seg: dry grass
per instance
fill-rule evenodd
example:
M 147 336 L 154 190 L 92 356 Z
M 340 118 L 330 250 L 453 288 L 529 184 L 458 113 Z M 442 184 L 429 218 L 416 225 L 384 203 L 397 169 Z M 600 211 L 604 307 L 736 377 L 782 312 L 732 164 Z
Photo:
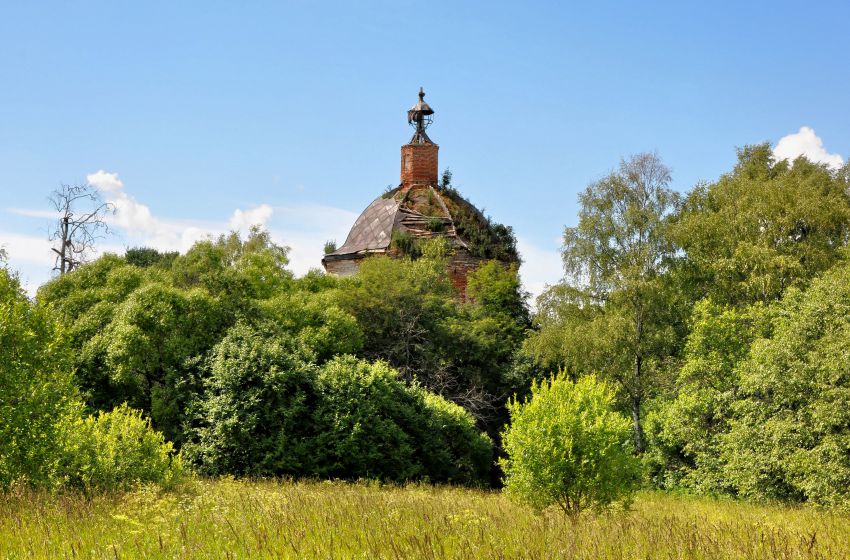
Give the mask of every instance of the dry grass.
M 815 558 L 832 559 L 850 558 L 850 516 L 804 508 L 769 507 L 647 493 L 639 496 L 630 512 L 584 517 L 573 524 L 554 511 L 542 516 L 509 501 L 499 493 L 431 486 L 385 487 L 370 484 L 262 482 L 219 480 L 195 482 L 179 493 L 167 494 L 150 489 L 127 494 L 89 498 L 73 495 L 58 496 L 21 491 L 0 496 L 0 558 L 293 558 L 304 559 L 485 558 L 670 559 Z

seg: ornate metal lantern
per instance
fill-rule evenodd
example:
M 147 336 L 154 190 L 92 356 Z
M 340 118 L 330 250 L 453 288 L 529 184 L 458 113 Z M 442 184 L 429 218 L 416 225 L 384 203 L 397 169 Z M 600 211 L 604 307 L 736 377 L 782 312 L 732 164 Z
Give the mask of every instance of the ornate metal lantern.
M 423 88 L 420 88 L 419 94 L 419 101 L 407 112 L 408 122 L 416 131 L 410 142 L 412 144 L 417 144 L 432 143 L 424 130 L 432 123 L 434 111 L 424 100 L 425 93 Z

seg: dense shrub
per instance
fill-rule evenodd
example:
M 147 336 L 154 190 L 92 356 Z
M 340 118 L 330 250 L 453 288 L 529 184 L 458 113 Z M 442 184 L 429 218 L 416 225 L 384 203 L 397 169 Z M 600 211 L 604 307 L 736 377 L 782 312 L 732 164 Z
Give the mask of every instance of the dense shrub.
M 740 378 L 738 366 L 747 357 L 753 340 L 768 333 L 770 326 L 770 308 L 759 303 L 740 309 L 719 304 L 707 299 L 697 303 L 693 310 L 682 363 L 676 380 L 675 397 L 669 400 L 660 400 L 647 416 L 647 431 L 652 444 L 644 458 L 654 483 L 661 488 L 684 487 L 706 495 L 733 492 L 721 451 L 723 439 L 728 432 L 733 405 L 739 397 Z
M 483 480 L 489 471 L 492 454 L 489 439 L 478 433 L 471 416 L 460 407 L 421 389 L 407 387 L 397 379 L 397 373 L 384 363 L 371 364 L 349 356 L 337 358 L 323 367 L 318 376 L 319 403 L 314 413 L 314 422 L 320 431 L 316 439 L 317 475 L 353 479 L 366 477 L 400 481 L 426 477 L 433 481 L 470 484 Z
M 371 364 L 348 356 L 338 357 L 317 370 L 299 357 L 295 342 L 282 337 L 271 338 L 242 323 L 232 329 L 216 349 L 206 393 L 197 406 L 198 422 L 193 441 L 183 450 L 205 473 L 268 476 L 314 476 L 349 479 L 368 478 L 397 481 L 420 479 L 471 484 L 484 479 L 490 469 L 491 447 L 488 439 L 476 431 L 472 418 L 459 407 L 420 389 L 408 387 L 397 379 L 397 373 L 383 363 Z
M 281 336 L 270 336 L 245 323 L 239 323 L 230 329 L 227 334 L 216 346 L 209 361 L 210 373 L 203 392 L 195 406 L 196 426 L 190 442 L 184 447 L 186 456 L 207 474 L 263 475 L 300 475 L 314 471 L 310 441 L 313 431 L 309 417 L 315 396 L 313 369 L 298 355 L 294 340 Z
M 523 402 L 514 400 L 509 406 L 511 421 L 503 436 L 503 445 L 508 457 L 500 461 L 505 471 L 505 483 L 508 494 L 540 510 L 556 504 L 568 515 L 575 515 L 588 508 L 601 510 L 618 501 L 627 502 L 640 481 L 640 460 L 632 454 L 630 420 L 613 411 L 614 394 L 608 385 L 592 376 L 584 377 L 573 383 L 562 374 L 541 383 L 533 383 L 530 399 Z
M 140 483 L 155 483 L 167 488 L 180 481 L 184 473 L 181 457 L 173 452 L 173 445 L 166 441 L 161 433 L 152 430 L 149 419 L 144 418 L 140 412 L 123 405 L 110 412 L 100 412 L 96 416 L 70 417 L 63 423 L 64 444 L 59 476 L 64 485 L 85 490 L 119 490 L 128 489 Z
M 21 289 L 18 280 L 4 268 L 0 267 L 0 489 L 7 487 L 14 482 L 22 480 L 36 486 L 45 486 L 53 483 L 59 457 L 57 450 L 61 445 L 61 434 L 56 421 L 74 410 L 75 394 L 70 373 L 70 356 L 60 329 L 50 318 L 45 308 L 29 301 Z
M 180 457 L 175 457 L 161 434 L 152 430 L 149 421 L 125 405 L 113 412 L 85 417 L 73 381 L 70 351 L 65 337 L 42 305 L 29 301 L 21 290 L 17 280 L 4 269 L 0 269 L 0 490 L 20 481 L 39 488 L 69 486 L 90 490 L 127 488 L 139 482 L 152 482 L 167 485 L 176 481 L 182 473 Z

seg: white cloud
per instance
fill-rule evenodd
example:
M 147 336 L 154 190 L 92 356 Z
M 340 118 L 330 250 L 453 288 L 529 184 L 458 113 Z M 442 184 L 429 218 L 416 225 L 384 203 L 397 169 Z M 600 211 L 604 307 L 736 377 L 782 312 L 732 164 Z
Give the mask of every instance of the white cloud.
M 254 208 L 247 210 L 236 209 L 231 217 L 229 221 L 229 225 L 232 230 L 244 232 L 254 225 L 265 226 L 266 223 L 273 214 L 273 210 L 271 206 L 267 204 L 262 204 Z
M 117 192 L 123 189 L 123 183 L 119 178 L 117 173 L 110 173 L 103 170 L 87 175 L 87 182 L 102 192 Z
M 86 180 L 101 193 L 106 201 L 114 205 L 115 209 L 114 224 L 127 230 L 129 234 L 156 238 L 171 232 L 166 232 L 159 220 L 154 218 L 148 206 L 140 203 L 133 197 L 124 191 L 124 185 L 117 174 L 101 170 L 87 175 Z
M 520 236 L 517 241 L 519 251 L 523 262 L 520 268 L 520 273 L 525 289 L 532 293 L 532 305 L 536 299 L 544 290 L 548 286 L 559 282 L 563 275 L 563 270 L 560 252 L 555 248 L 543 248 Z
M 786 135 L 779 140 L 773 152 L 777 160 L 787 159 L 791 161 L 802 155 L 813 162 L 825 164 L 832 168 L 840 168 L 844 162 L 843 158 L 838 154 L 831 154 L 825 149 L 821 138 L 817 136 L 812 128 L 804 126 L 797 133 Z
M 0 232 L 0 245 L 8 252 L 10 265 L 17 262 L 35 264 L 48 264 L 52 262 L 55 255 L 51 250 L 51 244 L 46 235 L 42 237 L 6 232 Z
M 297 275 L 301 275 L 313 268 L 320 268 L 325 241 L 334 240 L 341 246 L 358 214 L 347 210 L 327 206 L 311 204 L 292 205 L 275 207 L 275 219 L 271 227 L 271 233 L 276 242 L 290 247 L 290 269 Z
M 185 253 L 198 240 L 235 230 L 244 233 L 253 225 L 268 227 L 275 242 L 290 247 L 290 267 L 296 275 L 304 274 L 311 268 L 320 267 L 325 241 L 332 239 L 342 243 L 357 215 L 347 210 L 314 204 L 303 204 L 273 207 L 268 204 L 262 204 L 246 209 L 237 208 L 231 215 L 226 224 L 221 222 L 197 222 L 165 219 L 155 216 L 147 206 L 139 202 L 125 190 L 124 183 L 116 173 L 100 170 L 87 176 L 87 180 L 100 191 L 105 199 L 116 206 L 114 225 L 124 230 L 133 243 L 152 247 L 162 250 L 177 250 Z
M 57 211 L 45 210 L 40 210 L 17 208 L 12 207 L 7 209 L 7 211 L 14 214 L 26 217 L 45 218 L 55 219 L 59 217 L 59 213 Z

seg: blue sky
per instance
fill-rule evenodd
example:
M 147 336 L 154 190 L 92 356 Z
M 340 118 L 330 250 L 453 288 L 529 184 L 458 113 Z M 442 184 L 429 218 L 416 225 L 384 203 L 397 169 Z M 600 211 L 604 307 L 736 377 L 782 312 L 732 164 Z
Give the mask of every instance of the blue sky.
M 279 242 L 292 246 L 292 266 L 298 273 L 319 265 L 323 241 L 333 238 L 341 243 L 355 215 L 388 186 L 398 183 L 400 145 L 411 136 L 404 115 L 422 85 L 437 114 L 429 133 L 440 146 L 441 167 L 451 167 L 460 190 L 496 220 L 514 226 L 526 260 L 524 279 L 533 292 L 561 276 L 557 252 L 562 227 L 576 223 L 576 194 L 631 153 L 655 149 L 673 171 L 675 189 L 687 190 L 732 168 L 737 145 L 786 138 L 785 150 L 845 158 L 850 154 L 850 33 L 850 4 L 842 2 L 405 2 L 111 2 L 3 2 L 0 17 L 0 241 L 31 290 L 50 276 L 47 195 L 60 183 L 79 183 L 92 176 L 106 195 L 120 203 L 115 236 L 102 243 L 105 250 L 144 243 L 181 249 L 200 236 L 262 220 Z

